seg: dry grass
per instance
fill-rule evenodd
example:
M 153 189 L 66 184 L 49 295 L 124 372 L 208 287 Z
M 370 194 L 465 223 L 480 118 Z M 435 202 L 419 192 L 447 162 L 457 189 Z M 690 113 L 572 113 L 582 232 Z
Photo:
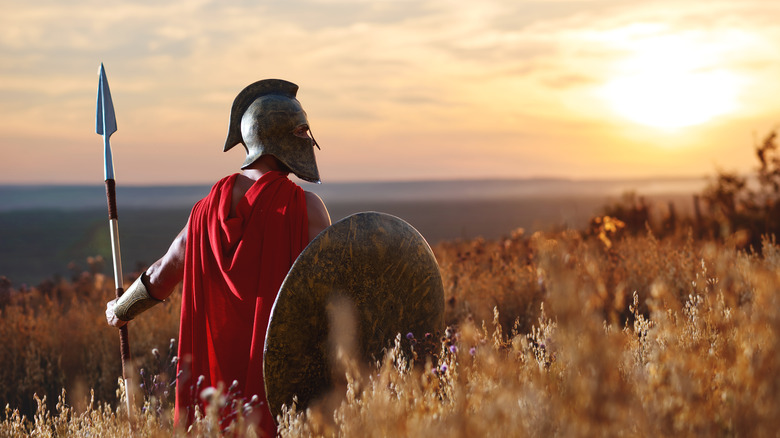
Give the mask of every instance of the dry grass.
M 507 239 L 452 242 L 435 247 L 445 283 L 448 329 L 440 339 L 420 340 L 407 355 L 411 340 L 400 335 L 382 362 L 373 368 L 348 365 L 347 385 L 323 403 L 299 412 L 294 406 L 282 416 L 281 436 L 341 435 L 352 436 L 775 436 L 780 427 L 780 346 L 777 339 L 780 332 L 780 246 L 765 240 L 761 256 L 734 249 L 734 245 L 698 241 L 684 235 L 660 240 L 649 235 L 611 240 L 608 248 L 603 239 L 570 232 L 525 236 L 519 231 Z M 56 285 L 53 290 L 1 291 L 7 298 L 0 316 L 0 349 L 5 364 L 0 371 L 0 396 L 10 406 L 0 427 L 1 436 L 130 436 L 116 391 L 119 371 L 115 333 L 102 322 L 102 305 L 111 292 L 100 275 L 84 274 L 84 278 Z M 176 331 L 176 302 L 136 320 L 131 331 L 138 359 L 155 363 L 149 349 L 166 344 Z M 171 435 L 169 411 L 147 408 L 134 432 L 141 436 Z M 207 413 L 195 426 L 199 435 L 252 435 L 245 423 L 221 432 Z M 31 391 L 51 399 L 59 395 L 61 401 L 53 407 L 33 398 Z M 90 391 L 76 388 L 94 388 L 95 400 L 90 401 Z M 61 388 L 67 388 L 67 403 Z

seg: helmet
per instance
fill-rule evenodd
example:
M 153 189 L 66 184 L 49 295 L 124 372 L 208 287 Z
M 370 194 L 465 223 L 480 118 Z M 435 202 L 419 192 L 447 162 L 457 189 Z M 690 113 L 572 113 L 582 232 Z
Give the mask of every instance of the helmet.
M 273 155 L 301 179 L 311 182 L 319 183 L 320 179 L 313 148 L 316 143 L 312 138 L 296 136 L 293 132 L 302 125 L 308 126 L 307 116 L 296 97 L 298 86 L 290 82 L 277 79 L 267 79 L 253 83 L 242 90 L 234 100 L 231 110 L 229 128 L 224 150 L 227 151 L 240 142 L 245 148 L 248 155 L 240 168 L 245 169 L 262 155 Z

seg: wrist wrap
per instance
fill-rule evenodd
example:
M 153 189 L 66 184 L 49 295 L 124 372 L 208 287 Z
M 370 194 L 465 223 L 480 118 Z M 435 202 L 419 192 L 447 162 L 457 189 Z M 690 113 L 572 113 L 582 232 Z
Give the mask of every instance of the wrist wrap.
M 162 301 L 151 296 L 148 291 L 144 279 L 147 273 L 143 273 L 122 295 L 116 302 L 114 309 L 114 313 L 121 321 L 129 321 L 133 319 L 138 315 Z

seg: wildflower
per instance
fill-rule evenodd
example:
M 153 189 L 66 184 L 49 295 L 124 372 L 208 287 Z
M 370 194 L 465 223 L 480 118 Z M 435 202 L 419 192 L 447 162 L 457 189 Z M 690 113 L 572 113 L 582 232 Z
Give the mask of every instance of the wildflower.
M 410 340 L 414 339 L 414 336 L 412 332 L 408 332 L 410 333 L 407 333 L 406 337 L 409 341 Z
M 194 392 L 196 395 L 200 388 L 202 388 L 205 381 L 205 376 L 201 375 L 198 379 L 195 386 Z
M 200 398 L 203 400 L 209 400 L 217 393 L 217 389 L 213 387 L 209 386 L 202 390 L 200 394 Z
M 160 354 L 158 349 L 157 348 L 153 348 L 152 351 L 152 353 L 157 360 L 161 359 L 160 358 Z
M 457 347 L 454 345 L 452 345 L 449 347 L 449 351 L 454 354 L 455 353 L 457 352 Z
M 476 348 L 475 347 L 471 347 L 469 350 L 469 354 L 472 356 L 475 356 L 476 352 Z
M 444 363 L 440 366 L 440 370 L 442 373 L 446 373 L 448 369 L 448 367 L 446 363 Z

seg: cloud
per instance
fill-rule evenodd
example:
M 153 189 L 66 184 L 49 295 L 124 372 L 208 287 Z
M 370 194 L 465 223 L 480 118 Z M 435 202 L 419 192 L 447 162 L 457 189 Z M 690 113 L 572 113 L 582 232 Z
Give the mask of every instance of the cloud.
M 75 0 L 67 3 L 45 0 L 33 2 L 5 2 L 0 24 L 0 142 L 22 139 L 46 145 L 40 126 L 45 119 L 49 136 L 91 141 L 98 64 L 105 62 L 124 140 L 135 142 L 139 153 L 154 152 L 145 142 L 186 148 L 193 160 L 207 163 L 214 150 L 208 142 L 221 142 L 231 100 L 245 85 L 263 77 L 283 77 L 301 85 L 299 95 L 320 140 L 342 138 L 343 143 L 328 152 L 352 157 L 368 140 L 384 144 L 403 141 L 436 156 L 445 146 L 456 153 L 448 161 L 467 160 L 477 138 L 495 140 L 495 158 L 483 158 L 485 174 L 499 166 L 510 174 L 512 165 L 500 151 L 522 151 L 523 156 L 535 156 L 539 143 L 570 154 L 563 142 L 573 142 L 578 135 L 593 143 L 611 115 L 594 90 L 619 73 L 641 40 L 674 36 L 688 39 L 710 53 L 701 68 L 717 69 L 721 63 L 752 79 L 743 96 L 746 106 L 764 111 L 775 88 L 780 31 L 774 26 L 780 6 L 764 1 L 682 1 L 626 2 L 621 0 L 539 1 L 491 0 L 453 4 L 450 0 L 390 1 L 340 0 L 293 0 L 220 2 L 213 0 L 163 2 Z M 572 130 L 565 138 L 553 131 L 562 125 Z M 389 156 L 388 166 L 403 164 Z

